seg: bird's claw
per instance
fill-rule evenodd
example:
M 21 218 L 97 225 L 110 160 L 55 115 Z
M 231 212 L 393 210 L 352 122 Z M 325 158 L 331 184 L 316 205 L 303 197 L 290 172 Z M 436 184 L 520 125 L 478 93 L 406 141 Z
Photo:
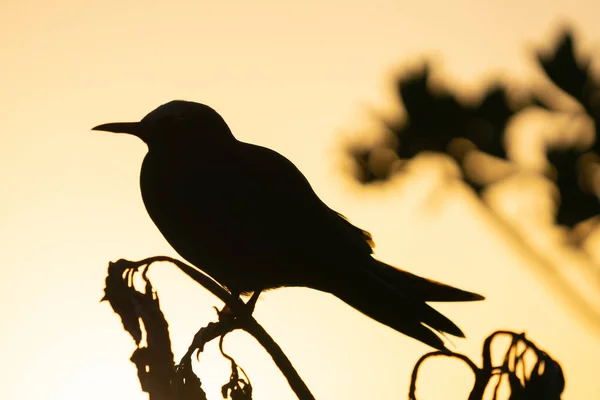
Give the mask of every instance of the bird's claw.
M 238 312 L 234 312 L 227 304 L 222 309 L 217 311 L 219 318 L 234 318 L 239 320 L 242 319 L 250 318 L 254 311 L 258 298 L 260 295 L 261 291 L 254 291 L 250 299 L 243 305 Z
M 258 299 L 261 293 L 260 289 L 259 291 L 254 291 L 251 297 L 245 304 L 245 310 L 247 313 L 250 317 L 253 313 Z

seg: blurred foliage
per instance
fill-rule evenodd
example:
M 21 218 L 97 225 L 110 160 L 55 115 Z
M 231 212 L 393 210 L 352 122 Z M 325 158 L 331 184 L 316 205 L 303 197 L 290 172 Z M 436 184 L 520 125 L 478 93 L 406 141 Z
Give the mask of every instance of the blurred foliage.
M 492 399 L 497 400 L 500 388 L 503 383 L 507 384 L 509 392 L 508 400 L 560 400 L 565 384 L 565 379 L 560 364 L 523 335 L 505 331 L 496 331 L 485 340 L 482 353 L 483 365 L 480 369 L 468 358 L 462 354 L 445 352 L 431 352 L 420 358 L 413 371 L 409 393 L 409 400 L 416 400 L 416 384 L 419 368 L 425 360 L 437 356 L 444 356 L 462 360 L 470 367 L 475 376 L 475 382 L 468 400 L 482 400 L 485 394 L 492 388 Z M 492 345 L 495 339 L 500 336 L 506 336 L 510 338 L 509 346 L 500 365 L 494 365 L 492 358 Z M 535 360 L 532 367 L 528 369 L 526 361 L 530 361 Z
M 430 67 L 426 64 L 421 70 L 399 77 L 396 86 L 397 95 L 405 109 L 406 117 L 399 117 L 394 121 L 383 121 L 388 135 L 388 141 L 370 146 L 356 146 L 348 149 L 357 166 L 357 179 L 364 184 L 387 180 L 397 169 L 400 160 L 410 159 L 422 152 L 428 151 L 445 153 L 454 159 L 461 168 L 465 180 L 479 196 L 491 182 L 483 183 L 465 168 L 465 156 L 474 151 L 479 151 L 499 159 L 510 162 L 506 148 L 507 141 L 506 132 L 507 125 L 515 116 L 532 107 L 540 107 L 552 113 L 565 113 L 554 105 L 556 95 L 548 94 L 553 90 L 569 96 L 579 105 L 570 111 L 574 115 L 586 114 L 593 122 L 597 140 L 589 147 L 578 145 L 565 146 L 559 143 L 547 143 L 545 156 L 551 167 L 543 174 L 553 180 L 559 195 L 555 219 L 558 224 L 573 228 L 576 224 L 597 216 L 600 212 L 598 181 L 600 142 L 597 135 L 600 124 L 600 80 L 591 74 L 589 58 L 575 55 L 573 34 L 565 30 L 549 54 L 537 54 L 536 62 L 551 83 L 551 88 L 526 88 L 530 94 L 527 100 L 518 102 L 511 99 L 509 88 L 497 83 L 489 87 L 479 101 L 464 101 L 448 91 L 432 85 Z M 508 176 L 500 175 L 499 180 Z

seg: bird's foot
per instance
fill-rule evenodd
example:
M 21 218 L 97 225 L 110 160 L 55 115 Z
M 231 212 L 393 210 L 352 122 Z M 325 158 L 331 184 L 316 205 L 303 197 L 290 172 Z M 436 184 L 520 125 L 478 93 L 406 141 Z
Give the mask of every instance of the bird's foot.
M 219 315 L 222 316 L 231 317 L 239 319 L 243 319 L 251 317 L 253 313 L 258 299 L 260 295 L 261 291 L 254 291 L 252 295 L 248 301 L 244 305 L 240 312 L 234 313 L 232 309 L 227 305 L 224 306 L 222 310 L 219 311 Z
M 253 313 L 258 299 L 262 291 L 258 290 L 259 291 L 254 291 L 251 297 L 245 304 L 245 310 L 248 314 L 250 317 Z

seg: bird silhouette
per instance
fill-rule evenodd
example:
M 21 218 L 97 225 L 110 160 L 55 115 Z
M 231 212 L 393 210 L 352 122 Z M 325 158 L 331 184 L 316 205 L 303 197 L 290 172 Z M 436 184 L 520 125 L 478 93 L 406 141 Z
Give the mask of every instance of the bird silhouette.
M 95 126 L 93 130 L 132 134 L 144 141 L 149 148 L 141 169 L 140 183 L 143 200 L 149 215 L 166 239 L 180 255 L 224 286 L 234 295 L 258 294 L 262 291 L 283 287 L 307 287 L 332 294 L 364 314 L 396 330 L 438 349 L 445 349 L 440 333 L 464 337 L 462 331 L 451 321 L 426 303 L 483 300 L 482 296 L 417 276 L 384 263 L 372 257 L 373 240 L 369 233 L 353 225 L 342 215 L 331 209 L 319 199 L 302 173 L 286 158 L 273 150 L 236 140 L 221 116 L 210 107 L 199 103 L 176 100 L 160 106 L 138 122 L 111 123 Z

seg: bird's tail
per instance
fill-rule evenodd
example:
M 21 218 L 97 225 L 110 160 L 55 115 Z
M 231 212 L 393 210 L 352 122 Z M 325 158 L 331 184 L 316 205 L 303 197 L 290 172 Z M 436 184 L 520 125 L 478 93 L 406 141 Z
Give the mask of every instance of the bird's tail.
M 482 300 L 482 296 L 460 290 L 407 273 L 373 259 L 372 268 L 353 269 L 346 274 L 329 291 L 351 306 L 379 322 L 435 348 L 442 350 L 447 349 L 437 333 L 446 333 L 460 337 L 465 337 L 463 333 L 457 325 L 427 304 L 426 301 L 457 301 Z
M 402 293 L 410 293 L 413 297 L 430 302 L 452 302 L 475 301 L 483 300 L 486 298 L 478 294 L 466 291 L 432 280 L 424 278 L 418 276 L 391 266 L 373 258 L 373 262 L 370 265 L 372 272 Z

